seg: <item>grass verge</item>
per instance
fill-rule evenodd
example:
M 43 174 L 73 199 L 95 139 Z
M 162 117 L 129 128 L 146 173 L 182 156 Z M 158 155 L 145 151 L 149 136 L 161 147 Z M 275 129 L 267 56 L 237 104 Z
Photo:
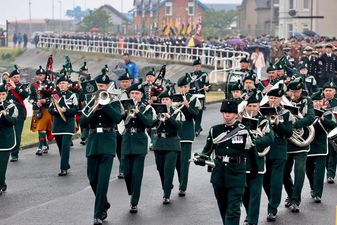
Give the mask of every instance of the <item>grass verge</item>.
M 218 91 L 211 91 L 207 93 L 206 96 L 206 103 L 211 103 L 221 101 L 224 99 L 224 94 L 221 90 L 220 92 Z
M 24 49 L 20 48 L 13 48 L 1 47 L 0 50 L 0 66 L 3 67 L 9 67 L 7 66 L 11 65 L 15 58 L 24 52 Z

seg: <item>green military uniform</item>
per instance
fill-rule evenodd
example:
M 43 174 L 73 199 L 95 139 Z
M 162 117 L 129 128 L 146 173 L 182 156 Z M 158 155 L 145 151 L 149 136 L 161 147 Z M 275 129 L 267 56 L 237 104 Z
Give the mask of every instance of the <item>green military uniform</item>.
M 305 170 L 307 154 L 310 148 L 310 145 L 302 147 L 297 146 L 289 141 L 288 144 L 287 151 L 288 155 L 284 175 L 284 186 L 286 191 L 288 195 L 287 205 L 286 206 L 291 204 L 292 210 L 293 212 L 297 212 L 300 210 L 298 208 L 301 202 L 301 194 L 304 182 L 305 176 Z M 303 118 L 297 118 L 297 121 L 293 125 L 295 129 L 301 129 L 312 125 L 315 119 L 315 115 L 314 111 L 313 104 L 310 98 L 305 97 L 302 95 L 299 99 L 295 101 L 290 101 L 294 106 L 299 108 L 301 115 L 302 113 Z M 304 87 L 301 79 L 297 78 L 288 84 L 288 88 L 291 90 L 300 90 Z M 291 177 L 291 172 L 294 164 L 294 183 Z M 307 133 L 303 136 L 306 137 Z
M 154 152 L 157 169 L 159 173 L 164 193 L 164 199 L 163 203 L 168 205 L 170 197 L 171 191 L 173 187 L 173 182 L 174 172 L 176 164 L 178 154 L 181 150 L 180 139 L 178 135 L 178 131 L 182 128 L 182 123 L 184 120 L 184 116 L 180 110 L 176 111 L 169 107 L 170 118 L 164 120 L 164 121 L 157 119 L 155 122 L 156 132 L 152 148 Z M 172 94 L 168 91 L 163 91 L 159 96 L 159 98 L 172 98 Z
M 206 144 L 202 152 L 202 154 L 209 156 L 215 151 L 215 157 L 214 162 L 215 166 L 212 171 L 211 182 L 213 184 L 214 192 L 220 212 L 222 218 L 223 224 L 230 225 L 238 225 L 240 220 L 240 207 L 246 183 L 246 158 L 247 153 L 251 159 L 252 165 L 251 176 L 256 176 L 257 172 L 256 155 L 255 148 L 252 147 L 252 141 L 247 128 L 237 121 L 236 121 L 231 125 L 221 124 L 212 127 L 209 132 Z M 221 107 L 221 112 L 233 113 L 237 113 L 237 102 L 230 100 L 224 100 Z M 218 140 L 220 135 L 221 136 L 225 134 L 226 135 L 222 140 Z
M 6 109 L 6 115 L 1 114 L 0 119 L 0 130 L 1 134 L 0 139 L 0 196 L 4 190 L 5 192 L 7 188 L 6 181 L 6 173 L 10 152 L 16 145 L 15 127 L 14 127 L 17 119 L 18 113 L 16 106 L 8 101 L 3 101 L 0 111 Z M 7 92 L 5 85 L 0 85 L 0 92 Z
M 54 111 L 56 105 L 51 104 L 48 110 L 50 114 L 54 116 L 53 124 L 52 129 L 52 133 L 55 137 L 56 142 L 58 147 L 61 158 L 60 165 L 61 173 L 58 175 L 62 176 L 62 170 L 66 176 L 66 170 L 70 169 L 69 160 L 71 139 L 75 132 L 75 115 L 78 109 L 78 99 L 76 94 L 69 91 L 62 92 L 58 91 L 57 93 L 53 95 L 53 101 L 58 102 L 59 106 L 67 108 L 64 114 L 66 121 L 63 120 L 59 113 Z M 57 83 L 64 81 L 68 81 L 67 76 L 63 76 L 58 79 Z
M 243 89 L 243 86 L 241 82 L 239 80 L 238 82 L 232 85 L 231 87 L 231 91 L 235 91 L 237 90 L 241 91 L 241 95 L 242 93 Z M 245 99 L 241 98 L 243 97 L 241 96 L 238 98 L 234 98 L 232 95 L 231 99 L 235 101 L 239 104 Z
M 185 120 L 183 123 L 182 127 L 179 131 L 178 134 L 180 138 L 181 148 L 181 152 L 178 153 L 178 156 L 176 166 L 179 182 L 179 189 L 180 191 L 179 196 L 184 196 L 187 188 L 189 169 L 189 162 L 191 155 L 192 144 L 194 140 L 195 136 L 194 120 L 197 118 L 199 112 L 197 107 L 201 107 L 200 103 L 197 97 L 196 97 L 188 93 L 185 96 L 187 101 L 190 103 L 188 108 L 185 106 L 181 108 L 182 113 L 184 114 Z M 188 85 L 190 80 L 188 75 L 186 75 L 178 79 L 177 85 L 180 87 L 186 85 Z
M 87 175 L 92 189 L 96 197 L 95 199 L 94 214 L 95 224 L 101 224 L 101 220 L 104 220 L 107 216 L 107 211 L 110 207 L 107 198 L 108 186 L 113 163 L 113 159 L 116 153 L 116 132 L 115 128 L 117 123 L 121 122 L 121 108 L 119 102 L 111 102 L 113 103 L 102 106 L 100 104 L 97 110 L 90 114 L 83 112 L 80 121 L 80 126 L 88 127 L 89 131 L 89 134 L 86 147 L 87 167 Z M 110 83 L 110 78 L 106 75 L 100 75 L 95 78 L 97 83 Z
M 327 175 L 328 183 L 334 183 L 334 179 L 336 174 L 337 156 L 337 153 L 329 143 L 328 148 L 329 152 L 328 153 L 326 169 L 327 169 Z M 327 109 L 329 110 L 333 110 L 333 108 L 337 107 L 337 100 L 334 96 L 334 98 L 330 100 L 325 100 L 325 104 Z M 331 82 L 329 82 L 325 84 L 324 83 L 323 90 L 326 88 L 335 88 L 333 89 L 337 90 L 335 83 Z
M 251 176 L 246 176 L 246 181 L 247 185 L 243 197 L 243 203 L 246 209 L 246 213 L 247 215 L 246 220 L 248 224 L 258 224 L 260 207 L 261 194 L 263 183 L 263 175 L 265 172 L 265 156 L 261 156 L 257 157 L 258 175 L 254 178 L 249 177 Z M 248 127 L 253 135 L 253 142 L 258 152 L 264 152 L 266 148 L 270 148 L 274 141 L 274 133 L 270 126 L 269 121 L 265 117 L 258 113 L 253 119 L 258 119 L 258 128 L 264 136 L 257 135 L 256 131 L 252 130 Z M 255 91 L 251 93 L 251 94 L 247 100 L 247 104 L 254 103 L 259 103 L 263 97 Z M 250 173 L 251 163 L 250 159 L 248 156 L 247 165 L 247 172 L 245 173 Z
M 313 93 L 318 91 L 317 82 L 314 76 L 309 74 L 299 74 L 299 78 L 300 76 L 302 78 L 303 86 L 304 91 L 307 96 L 311 96 Z M 304 69 L 308 69 L 307 64 L 303 63 L 299 65 L 299 70 Z
M 125 133 L 123 134 L 122 147 L 122 157 L 124 168 L 124 176 L 128 193 L 131 197 L 130 204 L 131 204 L 131 208 L 130 212 L 138 212 L 136 207 L 138 204 L 141 190 L 141 186 L 144 168 L 144 162 L 148 147 L 148 137 L 145 129 L 152 127 L 155 112 L 154 112 L 153 108 L 149 105 L 146 106 L 144 103 L 138 102 L 136 106 L 140 111 L 134 117 L 127 115 L 125 123 Z M 129 88 L 129 91 L 138 91 L 144 94 L 144 90 L 141 84 L 136 83 Z
M 26 90 L 27 86 L 20 84 L 22 83 L 17 83 L 15 88 L 8 91 L 7 101 L 8 100 L 13 100 L 13 102 L 17 108 L 18 112 L 17 122 L 16 122 L 15 126 L 16 142 L 16 146 L 12 149 L 11 154 L 11 161 L 17 161 L 18 159 L 19 152 L 21 145 L 21 139 L 25 118 L 26 120 L 27 113 L 24 101 L 29 95 L 28 91 Z M 10 77 L 12 77 L 16 75 L 20 75 L 20 71 L 18 69 L 16 65 L 15 66 L 15 70 L 10 73 Z
M 312 191 L 311 192 L 313 199 L 314 197 L 315 202 L 320 203 L 323 191 L 325 170 L 326 159 L 328 154 L 328 148 L 327 131 L 331 130 L 336 127 L 336 120 L 334 116 L 331 111 L 320 109 L 325 112 L 323 114 L 324 120 L 320 119 L 319 122 L 314 123 L 315 133 L 315 137 L 313 141 L 310 145 L 310 150 L 308 153 L 306 165 L 306 172 L 309 182 Z M 323 98 L 320 91 L 312 95 L 311 98 L 313 100 L 320 100 Z
M 272 221 L 276 220 L 277 209 L 279 205 L 281 200 L 283 179 L 284 172 L 284 168 L 287 158 L 287 138 L 292 137 L 292 117 L 289 111 L 284 109 L 281 107 L 277 107 L 277 111 L 280 122 L 278 124 L 274 123 L 271 126 L 275 135 L 273 144 L 271 145 L 270 150 L 266 157 L 266 173 L 264 174 L 263 183 L 264 190 L 268 198 L 268 210 L 267 208 L 268 215 L 267 220 Z M 284 94 L 283 87 L 274 87 L 266 94 L 269 96 L 279 97 L 281 98 Z M 263 106 L 271 106 L 267 104 Z
M 204 87 L 209 86 L 209 80 L 208 75 L 206 72 L 200 71 L 195 71 L 191 73 L 191 77 L 190 90 L 189 92 L 192 94 L 198 94 L 200 95 L 199 100 L 201 104 L 201 108 L 199 109 L 199 113 L 197 118 L 195 121 L 195 128 L 196 136 L 200 135 L 199 134 L 202 130 L 201 124 L 203 113 L 205 106 L 205 98 L 206 92 L 204 88 L 203 90 Z M 193 62 L 193 66 L 197 65 L 201 65 L 201 61 L 199 57 L 198 59 Z

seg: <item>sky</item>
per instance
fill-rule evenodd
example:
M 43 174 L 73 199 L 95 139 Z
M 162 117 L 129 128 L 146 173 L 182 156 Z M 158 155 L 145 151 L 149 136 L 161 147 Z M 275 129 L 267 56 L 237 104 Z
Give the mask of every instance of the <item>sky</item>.
M 54 19 L 67 19 L 65 13 L 67 9 L 71 9 L 75 6 L 81 6 L 82 9 L 87 8 L 93 9 L 98 7 L 104 4 L 109 4 L 116 8 L 120 12 L 123 7 L 123 12 L 127 12 L 133 8 L 133 0 L 0 0 L 0 4 L 2 9 L 0 13 L 0 24 L 4 25 L 6 22 L 6 20 L 13 21 L 23 19 L 29 19 L 29 3 L 31 3 L 31 18 L 36 19 L 53 18 L 53 4 L 54 6 Z M 201 2 L 206 3 L 236 3 L 240 4 L 242 0 L 201 0 Z

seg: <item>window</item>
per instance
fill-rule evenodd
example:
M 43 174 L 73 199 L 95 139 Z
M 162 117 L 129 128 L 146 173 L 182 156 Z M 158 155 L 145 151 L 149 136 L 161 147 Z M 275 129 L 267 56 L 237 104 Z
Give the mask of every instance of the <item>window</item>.
M 173 12 L 172 2 L 166 2 L 165 5 L 165 15 L 168 16 L 172 16 L 173 14 L 172 10 Z
M 303 0 L 303 9 L 309 10 L 309 0 Z
M 293 35 L 293 24 L 288 24 L 287 26 L 288 38 Z
M 294 9 L 295 5 L 295 0 L 289 0 L 289 9 Z
M 194 8 L 194 2 L 188 2 L 188 16 L 194 16 L 194 10 L 195 6 Z
M 310 30 L 309 29 L 309 28 L 308 24 L 302 24 L 303 28 L 303 32 L 306 31 Z

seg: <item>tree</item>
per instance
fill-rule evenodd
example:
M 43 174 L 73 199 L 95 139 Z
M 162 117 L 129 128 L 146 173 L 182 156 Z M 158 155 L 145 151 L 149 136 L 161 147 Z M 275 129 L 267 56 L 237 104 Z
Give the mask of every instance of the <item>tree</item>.
M 109 31 L 109 28 L 111 28 L 110 17 L 107 13 L 107 12 L 102 9 L 97 9 L 93 11 L 90 11 L 89 15 L 86 16 L 82 21 L 78 30 L 78 31 L 87 32 L 91 29 L 93 28 L 97 28 L 102 32 L 104 33 Z
M 222 10 L 218 11 L 212 10 L 207 10 L 205 14 L 203 24 L 203 36 L 208 37 L 213 37 L 222 38 L 226 36 L 232 35 L 234 32 L 230 27 L 232 23 L 236 20 L 238 14 L 237 10 Z

